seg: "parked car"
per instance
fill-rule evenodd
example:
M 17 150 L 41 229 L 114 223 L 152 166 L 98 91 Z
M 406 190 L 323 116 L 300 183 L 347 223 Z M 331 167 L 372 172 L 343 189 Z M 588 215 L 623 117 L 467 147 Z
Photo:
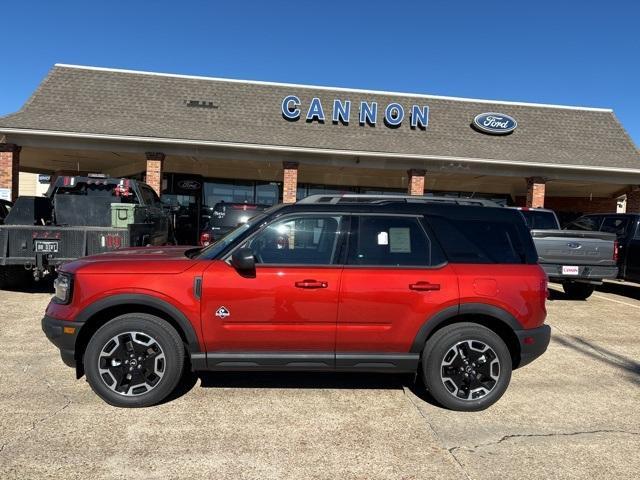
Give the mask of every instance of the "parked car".
M 169 242 L 170 227 L 168 214 L 162 210 L 157 194 L 147 185 L 135 180 L 105 177 L 101 175 L 86 176 L 60 176 L 51 185 L 45 196 L 19 196 L 0 227 L 0 288 L 20 286 L 31 278 L 39 279 L 54 272 L 57 267 L 66 262 L 88 255 L 106 252 L 125 247 L 152 245 L 163 245 Z
M 561 283 L 567 296 L 573 299 L 586 299 L 592 294 L 596 286 L 602 283 L 603 279 L 615 279 L 618 273 L 617 263 L 618 248 L 615 235 L 608 233 L 575 229 L 562 230 L 556 215 L 552 210 L 539 208 L 509 207 L 516 209 L 522 214 L 531 233 L 539 257 L 538 261 L 548 276 L 549 280 Z
M 573 230 L 594 231 L 606 232 L 616 236 L 619 250 L 618 261 L 619 272 L 618 277 L 625 280 L 636 282 L 640 282 L 640 214 L 594 214 L 583 216 L 567 225 L 567 227 Z
M 546 276 L 538 264 L 534 245 L 519 212 L 470 200 L 399 196 L 317 195 L 294 204 L 272 207 L 206 248 L 172 247 L 118 251 L 86 258 L 62 266 L 41 327 L 59 349 L 64 362 L 86 376 L 93 391 L 112 406 L 140 407 L 160 403 L 176 386 L 186 364 L 194 370 L 224 370 L 247 371 L 272 370 L 420 372 L 432 396 L 444 407 L 465 412 L 487 408 L 501 397 L 510 382 L 512 369 L 528 364 L 547 349 L 551 329 L 545 324 Z
M 238 226 L 244 224 L 254 216 L 268 209 L 269 205 L 245 203 L 239 203 L 219 202 L 207 212 L 207 219 L 201 231 L 199 241 L 200 246 L 207 246 L 222 238 Z
M 0 225 L 5 223 L 4 222 L 4 221 L 10 210 L 13 205 L 13 203 L 7 200 L 0 200 Z

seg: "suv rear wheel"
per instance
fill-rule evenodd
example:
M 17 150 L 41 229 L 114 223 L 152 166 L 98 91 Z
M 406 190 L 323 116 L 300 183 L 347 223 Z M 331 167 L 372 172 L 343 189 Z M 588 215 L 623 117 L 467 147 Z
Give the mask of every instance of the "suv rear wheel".
M 512 369 L 511 355 L 503 340 L 495 333 L 489 329 L 477 324 L 464 322 L 447 326 L 438 331 L 427 341 L 422 357 L 423 374 L 426 387 L 435 400 L 445 408 L 460 411 L 479 411 L 487 408 L 498 400 L 504 393 L 510 381 Z
M 123 315 L 115 318 L 104 325 L 91 337 L 84 355 L 84 366 L 87 380 L 96 394 L 109 404 L 120 407 L 145 407 L 159 403 L 169 395 L 177 385 L 183 372 L 185 350 L 179 335 L 173 327 L 161 319 L 150 314 L 137 313 Z
M 591 284 L 581 283 L 575 283 L 571 282 L 569 283 L 563 283 L 563 289 L 565 293 L 570 299 L 579 300 L 584 300 L 591 296 L 595 289 L 595 286 Z

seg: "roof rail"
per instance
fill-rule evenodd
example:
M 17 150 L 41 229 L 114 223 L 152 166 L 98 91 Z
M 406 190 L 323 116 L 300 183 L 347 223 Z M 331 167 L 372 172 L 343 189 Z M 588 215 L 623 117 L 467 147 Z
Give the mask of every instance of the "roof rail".
M 490 200 L 480 199 L 451 197 L 437 196 L 419 196 L 398 194 L 386 195 L 356 194 L 317 194 L 306 197 L 296 203 L 301 204 L 328 204 L 351 203 L 384 204 L 392 202 L 419 203 L 443 203 L 472 206 L 499 207 L 502 206 Z

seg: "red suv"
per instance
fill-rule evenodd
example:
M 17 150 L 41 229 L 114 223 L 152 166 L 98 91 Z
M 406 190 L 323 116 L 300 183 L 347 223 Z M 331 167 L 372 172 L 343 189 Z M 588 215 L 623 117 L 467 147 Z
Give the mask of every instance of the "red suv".
M 206 248 L 173 247 L 128 249 L 81 259 L 62 266 L 42 326 L 48 338 L 59 347 L 65 364 L 75 367 L 79 378 L 84 372 L 93 390 L 109 404 L 125 407 L 148 406 L 162 401 L 176 387 L 186 365 L 194 371 L 249 371 L 270 370 L 420 372 L 431 395 L 443 406 L 455 410 L 482 410 L 497 401 L 509 385 L 512 369 L 527 364 L 547 350 L 551 330 L 545 324 L 546 278 L 538 264 L 533 242 L 519 212 L 465 200 L 419 197 L 331 196 L 320 195 L 293 204 L 272 207 Z

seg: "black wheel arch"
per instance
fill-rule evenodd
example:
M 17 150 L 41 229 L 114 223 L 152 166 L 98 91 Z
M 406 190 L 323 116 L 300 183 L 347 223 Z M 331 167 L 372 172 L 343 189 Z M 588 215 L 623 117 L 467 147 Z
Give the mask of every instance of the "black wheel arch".
M 472 322 L 485 326 L 500 336 L 508 347 L 512 357 L 513 368 L 517 368 L 520 362 L 521 354 L 519 341 L 515 331 L 522 330 L 522 326 L 514 316 L 502 308 L 492 305 L 480 303 L 466 303 L 455 305 L 441 310 L 427 319 L 418 331 L 415 337 L 410 350 L 411 353 L 422 353 L 427 340 L 438 330 L 449 325 L 462 322 Z
M 145 313 L 154 315 L 166 321 L 174 327 L 184 342 L 189 354 L 198 353 L 201 349 L 196 332 L 192 324 L 179 309 L 167 302 L 151 295 L 141 294 L 118 294 L 99 300 L 82 310 L 75 320 L 83 325 L 76 340 L 75 353 L 78 377 L 82 376 L 83 372 L 82 361 L 87 344 L 92 335 L 103 325 L 117 316 L 128 313 Z

